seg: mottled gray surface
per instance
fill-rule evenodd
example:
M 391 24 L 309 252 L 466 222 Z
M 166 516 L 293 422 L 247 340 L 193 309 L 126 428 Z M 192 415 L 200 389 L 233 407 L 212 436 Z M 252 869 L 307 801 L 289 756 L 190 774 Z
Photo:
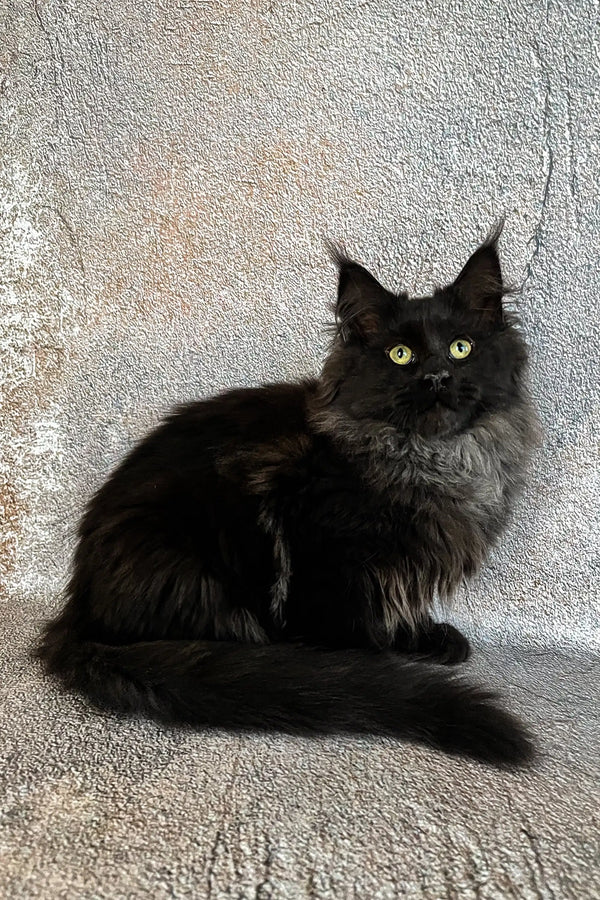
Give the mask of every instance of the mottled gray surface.
M 584 900 L 600 896 L 598 773 L 598 711 L 590 700 L 590 685 L 600 677 L 600 665 L 590 659 L 534 650 L 480 653 L 473 670 L 504 690 L 515 710 L 525 711 L 543 740 L 544 759 L 535 771 L 511 775 L 386 739 L 346 738 L 313 740 L 281 736 L 235 736 L 220 732 L 197 734 L 166 729 L 144 722 L 128 723 L 111 716 L 91 715 L 82 701 L 59 694 L 54 685 L 44 684 L 24 655 L 31 628 L 15 642 L 14 633 L 21 630 L 22 608 L 15 604 L 3 629 L 14 659 L 3 661 L 0 671 L 7 724 L 2 735 L 9 764 L 1 771 L 0 893 L 11 898 L 191 898 L 361 900 L 389 900 L 401 896 L 439 900 Z
M 5 602 L 2 689 L 6 700 L 3 738 L 11 748 L 5 830 L 11 891 L 22 897 L 178 896 L 295 897 L 592 897 L 599 892 L 592 815 L 599 798 L 596 753 L 584 750 L 597 714 L 598 682 L 592 660 L 598 644 L 599 411 L 598 242 L 600 231 L 600 37 L 597 5 L 589 0 L 485 2 L 219 2 L 0 0 L 0 273 L 2 400 L 0 475 L 3 550 L 0 566 Z M 184 735 L 90 716 L 78 702 L 59 698 L 24 657 L 25 641 L 56 602 L 72 546 L 72 527 L 87 496 L 126 449 L 173 403 L 227 386 L 303 374 L 317 369 L 336 276 L 323 251 L 323 236 L 344 240 L 390 286 L 421 292 L 454 275 L 477 242 L 503 213 L 508 219 L 501 245 L 508 278 L 521 286 L 521 314 L 532 343 L 533 387 L 547 434 L 513 526 L 479 581 L 461 596 L 456 613 L 484 650 L 479 666 L 500 684 L 506 678 L 520 708 L 556 721 L 546 736 L 553 754 L 537 775 L 505 776 L 385 741 L 323 741 Z

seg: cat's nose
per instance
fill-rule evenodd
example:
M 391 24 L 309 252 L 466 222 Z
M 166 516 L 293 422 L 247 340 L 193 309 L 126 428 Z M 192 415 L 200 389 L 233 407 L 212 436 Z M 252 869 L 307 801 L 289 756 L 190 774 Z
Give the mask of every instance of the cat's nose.
M 443 371 L 436 373 L 429 373 L 423 376 L 423 380 L 427 383 L 430 388 L 435 391 L 440 391 L 448 388 L 452 377 L 448 371 Z

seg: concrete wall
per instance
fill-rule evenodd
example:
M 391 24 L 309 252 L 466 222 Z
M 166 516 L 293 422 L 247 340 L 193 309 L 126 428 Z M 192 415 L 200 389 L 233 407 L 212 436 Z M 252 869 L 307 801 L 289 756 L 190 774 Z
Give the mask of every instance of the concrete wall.
M 508 216 L 501 246 L 507 277 L 522 289 L 521 314 L 533 347 L 533 388 L 546 429 L 545 443 L 511 531 L 481 578 L 462 598 L 459 611 L 482 636 L 498 641 L 594 641 L 598 577 L 598 452 L 600 331 L 598 310 L 599 56 L 598 10 L 591 0 L 343 2 L 253 2 L 1 0 L 0 296 L 5 324 L 1 328 L 3 585 L 37 616 L 50 609 L 65 578 L 75 521 L 83 503 L 127 448 L 173 403 L 228 386 L 291 377 L 317 370 L 336 277 L 322 246 L 323 236 L 341 239 L 389 285 L 422 292 L 456 275 L 463 261 L 500 215 Z

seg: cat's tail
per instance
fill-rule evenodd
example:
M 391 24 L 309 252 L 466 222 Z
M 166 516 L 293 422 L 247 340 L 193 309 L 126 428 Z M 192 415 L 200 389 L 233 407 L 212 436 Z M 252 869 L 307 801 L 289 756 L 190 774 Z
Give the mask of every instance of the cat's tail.
M 523 765 L 534 757 L 534 747 L 524 725 L 498 705 L 494 694 L 453 674 L 448 668 L 431 663 L 409 661 L 396 654 L 362 650 L 324 650 L 289 644 L 254 645 L 229 642 L 193 641 L 156 641 L 117 646 L 88 642 L 76 642 L 56 624 L 50 626 L 36 654 L 44 660 L 47 670 L 59 675 L 67 687 L 80 691 L 99 706 L 131 714 L 142 713 L 160 720 L 241 730 L 276 730 L 295 733 L 321 733 L 344 732 L 383 734 L 424 743 L 447 752 L 505 766 Z

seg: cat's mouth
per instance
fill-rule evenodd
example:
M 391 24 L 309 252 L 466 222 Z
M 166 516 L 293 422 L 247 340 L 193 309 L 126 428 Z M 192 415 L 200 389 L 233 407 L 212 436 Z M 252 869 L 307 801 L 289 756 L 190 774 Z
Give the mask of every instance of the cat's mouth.
M 459 430 L 461 423 L 461 417 L 458 413 L 455 402 L 450 396 L 436 395 L 426 407 L 422 408 L 417 417 L 417 429 L 423 437 L 440 437 L 454 433 Z
M 429 393 L 419 395 L 404 393 L 397 399 L 394 411 L 394 419 L 402 430 L 408 430 L 425 438 L 433 438 L 448 437 L 459 433 L 465 426 L 469 419 L 471 407 L 471 403 L 466 401 L 454 391 L 443 391 L 433 394 Z

